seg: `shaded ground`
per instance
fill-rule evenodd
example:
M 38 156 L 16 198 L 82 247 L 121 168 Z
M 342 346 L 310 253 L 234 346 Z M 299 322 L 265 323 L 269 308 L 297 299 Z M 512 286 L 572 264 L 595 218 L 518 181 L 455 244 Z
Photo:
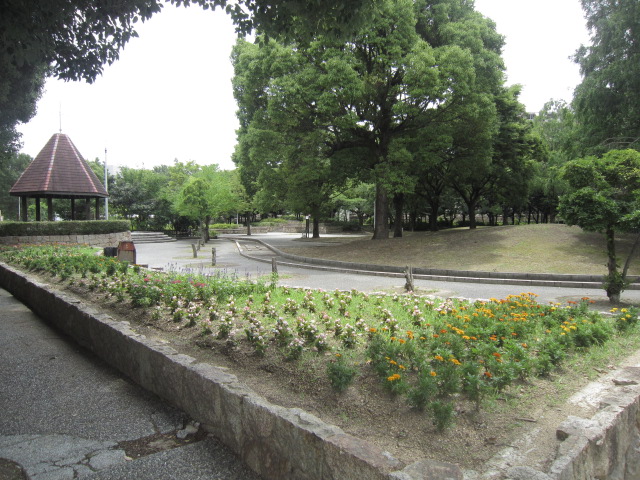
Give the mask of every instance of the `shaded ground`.
M 556 224 L 486 227 L 474 230 L 464 229 L 443 230 L 438 232 L 405 232 L 404 237 L 372 241 L 368 238 L 333 237 L 324 241 L 327 248 L 320 247 L 324 239 L 313 239 L 314 247 L 307 246 L 304 240 L 300 240 L 299 246 L 284 249 L 290 254 L 335 260 L 386 265 L 463 270 L 542 273 L 606 274 L 606 246 L 603 234 L 583 232 L 580 228 Z M 618 239 L 618 255 L 622 264 L 634 239 L 628 235 Z M 630 273 L 640 275 L 640 267 L 633 264 Z

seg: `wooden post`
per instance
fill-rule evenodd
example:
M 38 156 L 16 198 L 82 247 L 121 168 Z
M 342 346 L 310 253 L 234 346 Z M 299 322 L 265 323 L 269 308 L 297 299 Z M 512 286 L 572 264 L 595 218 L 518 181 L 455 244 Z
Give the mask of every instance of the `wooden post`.
M 47 200 L 48 220 L 50 221 L 54 221 L 53 201 L 52 197 L 48 197 Z
M 21 221 L 25 221 L 24 222 L 28 221 L 28 197 L 26 196 L 22 196 L 24 197 L 20 197 L 21 207 Z
M 277 264 L 276 257 L 272 257 L 272 273 L 274 274 L 278 274 L 278 269 Z
M 71 200 L 71 220 L 76 220 L 75 207 L 75 198 L 72 197 Z
M 197 258 L 197 253 L 196 244 L 191 244 L 193 252 L 193 258 Z
M 36 216 L 36 221 L 41 221 L 41 217 L 40 198 L 38 197 L 35 198 Z
M 216 264 L 216 248 L 212 248 L 212 266 L 215 266 Z
M 414 281 L 412 267 L 410 266 L 406 266 L 405 271 L 405 276 L 406 282 L 404 287 L 407 292 L 411 292 L 414 291 Z

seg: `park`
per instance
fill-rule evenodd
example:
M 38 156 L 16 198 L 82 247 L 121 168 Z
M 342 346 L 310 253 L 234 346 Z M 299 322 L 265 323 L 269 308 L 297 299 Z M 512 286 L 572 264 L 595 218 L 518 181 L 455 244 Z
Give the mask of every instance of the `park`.
M 582 1 L 592 40 L 573 56 L 583 75 L 570 103 L 552 99 L 538 112 L 528 112 L 520 101 L 523 85 L 508 85 L 502 53 L 505 41 L 493 21 L 460 0 L 358 0 L 345 9 L 342 2 L 200 0 L 173 4 L 225 10 L 241 33 L 231 53 L 238 124 L 232 170 L 177 159 L 170 165 L 109 171 L 106 159 L 85 160 L 67 134 L 55 133 L 35 158 L 19 152 L 18 124 L 32 117 L 46 77 L 94 82 L 136 33 L 133 25 L 161 12 L 161 1 L 143 0 L 96 9 L 78 2 L 68 11 L 37 5 L 38 15 L 29 15 L 14 1 L 1 21 L 11 45 L 0 58 L 7 72 L 0 98 L 9 115 L 0 132 L 0 208 L 8 221 L 0 222 L 0 285 L 49 324 L 190 418 L 180 435 L 218 439 L 259 476 L 276 479 L 381 478 L 532 479 L 638 478 L 637 414 L 640 289 L 637 246 L 640 241 L 640 134 L 636 52 L 630 47 L 640 18 L 633 2 Z M 185 446 L 143 449 L 138 438 L 136 455 L 127 440 L 101 452 L 105 472 Z M 87 458 L 65 467 L 75 478 L 100 464 Z M 0 449 L 0 458 L 25 476 L 31 469 Z M 33 27 L 45 33 L 33 39 Z

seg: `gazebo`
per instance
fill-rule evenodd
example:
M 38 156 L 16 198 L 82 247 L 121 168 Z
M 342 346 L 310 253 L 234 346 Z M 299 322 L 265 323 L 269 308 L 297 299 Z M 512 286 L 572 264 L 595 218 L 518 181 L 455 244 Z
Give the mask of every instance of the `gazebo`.
M 99 220 L 100 212 L 100 200 L 109 196 L 103 185 L 66 134 L 59 133 L 54 134 L 12 187 L 10 191 L 10 195 L 19 197 L 21 204 L 21 221 L 27 221 L 28 199 L 34 197 L 36 208 L 36 222 L 41 220 L 40 199 L 47 199 L 48 221 L 54 221 L 53 198 L 71 199 L 71 219 L 76 221 L 76 199 L 85 199 L 88 208 L 91 200 L 95 197 L 95 218 Z

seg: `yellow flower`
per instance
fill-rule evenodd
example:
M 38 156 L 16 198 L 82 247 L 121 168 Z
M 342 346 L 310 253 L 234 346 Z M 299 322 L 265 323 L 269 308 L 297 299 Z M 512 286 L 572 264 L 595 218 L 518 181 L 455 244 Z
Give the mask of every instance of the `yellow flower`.
M 435 371 L 431 371 L 430 374 L 433 378 L 434 377 L 438 375 L 437 374 Z
M 443 361 L 444 360 L 442 356 L 438 355 L 437 354 L 434 358 L 439 361 Z
M 388 381 L 392 382 L 400 379 L 402 377 L 398 374 L 394 374 L 388 377 L 387 378 Z

